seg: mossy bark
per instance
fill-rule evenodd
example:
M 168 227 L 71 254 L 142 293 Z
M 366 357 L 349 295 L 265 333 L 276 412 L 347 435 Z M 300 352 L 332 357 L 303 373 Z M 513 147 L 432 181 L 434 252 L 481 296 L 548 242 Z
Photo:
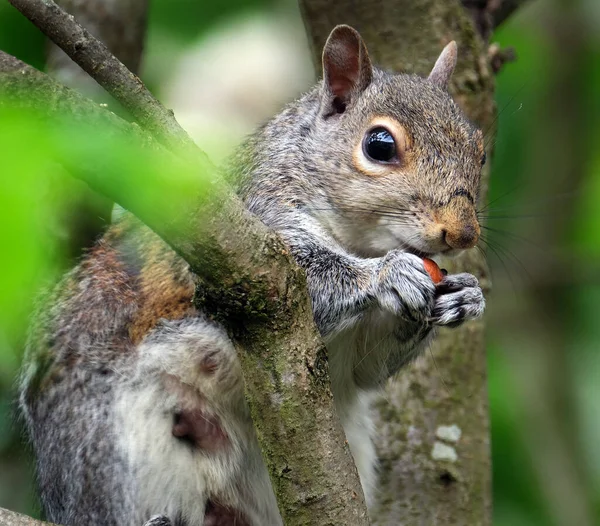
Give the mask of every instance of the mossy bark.
M 378 404 L 379 416 L 377 439 L 383 486 L 373 520 L 379 525 L 486 525 L 491 523 L 491 474 L 489 440 L 489 425 L 484 334 L 484 322 L 469 322 L 461 328 L 441 331 L 431 351 L 392 380 Z M 300 0 L 312 46 L 315 64 L 320 65 L 320 50 L 329 32 L 336 24 L 345 23 L 355 27 L 364 38 L 374 63 L 389 70 L 427 75 L 444 45 L 454 39 L 458 43 L 459 61 L 451 83 L 452 93 L 467 115 L 486 132 L 486 143 L 493 144 L 491 138 L 495 108 L 493 100 L 494 83 L 487 57 L 487 48 L 476 30 L 470 15 L 458 0 L 346 0 Z M 485 293 L 489 292 L 488 273 L 482 253 L 472 250 L 456 261 L 443 264 L 451 272 L 471 272 L 479 278 Z M 438 426 L 453 426 L 460 428 L 461 435 L 457 443 L 436 438 Z M 481 200 L 486 198 L 487 172 L 482 185 Z

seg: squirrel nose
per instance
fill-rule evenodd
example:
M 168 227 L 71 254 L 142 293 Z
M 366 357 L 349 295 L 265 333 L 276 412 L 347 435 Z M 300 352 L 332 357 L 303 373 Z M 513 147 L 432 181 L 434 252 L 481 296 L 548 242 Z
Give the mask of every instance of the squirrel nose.
M 442 229 L 444 242 L 451 248 L 460 249 L 466 249 L 474 247 L 478 242 L 480 234 L 480 228 L 473 203 L 466 196 L 458 195 L 452 199 L 438 210 L 435 218 Z
M 471 223 L 451 228 L 446 228 L 444 231 L 444 240 L 449 247 L 459 249 L 466 249 L 474 247 L 477 243 L 479 238 L 479 229 L 477 225 L 469 224 Z

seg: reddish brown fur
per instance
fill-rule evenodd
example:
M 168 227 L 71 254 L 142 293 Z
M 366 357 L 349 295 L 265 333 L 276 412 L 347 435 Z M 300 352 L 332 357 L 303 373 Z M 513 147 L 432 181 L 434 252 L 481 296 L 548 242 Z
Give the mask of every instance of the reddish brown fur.
M 139 343 L 150 330 L 162 319 L 172 320 L 179 319 L 194 312 L 194 308 L 192 303 L 194 287 L 192 282 L 184 284 L 174 279 L 171 262 L 167 261 L 161 261 L 151 258 L 150 264 L 142 269 L 139 280 L 139 306 L 129 327 L 129 335 L 133 344 Z M 157 246 L 151 246 L 150 251 L 154 251 Z
M 90 252 L 82 262 L 79 279 L 88 278 L 90 282 L 86 290 L 75 296 L 73 308 L 79 308 L 88 301 L 90 296 L 101 294 L 103 299 L 102 309 L 111 310 L 111 302 L 115 302 L 114 310 L 122 309 L 123 303 L 128 305 L 129 315 L 120 333 L 121 339 L 127 340 L 129 344 L 137 345 L 161 319 L 174 320 L 196 313 L 192 302 L 194 291 L 194 281 L 186 265 L 160 238 L 131 218 L 127 219 L 110 227 L 104 238 Z M 89 319 L 85 324 L 89 328 L 97 317 L 99 323 L 103 323 L 95 308 L 86 309 Z

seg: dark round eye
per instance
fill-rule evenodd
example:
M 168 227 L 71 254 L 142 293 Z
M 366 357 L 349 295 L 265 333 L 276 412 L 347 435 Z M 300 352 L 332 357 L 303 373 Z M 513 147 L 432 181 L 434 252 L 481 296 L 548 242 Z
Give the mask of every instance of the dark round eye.
M 487 158 L 485 150 L 484 152 L 481 160 L 481 166 L 484 166 L 486 162 Z
M 395 142 L 393 137 L 388 130 L 382 127 L 376 127 L 368 132 L 365 137 L 363 144 L 363 150 L 366 156 L 372 160 L 379 162 L 392 162 L 397 160 L 397 151 Z

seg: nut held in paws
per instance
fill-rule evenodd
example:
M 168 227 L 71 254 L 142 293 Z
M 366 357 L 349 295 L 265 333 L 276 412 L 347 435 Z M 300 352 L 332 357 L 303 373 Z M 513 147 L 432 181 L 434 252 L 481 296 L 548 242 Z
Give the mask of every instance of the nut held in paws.
M 444 279 L 444 275 L 442 271 L 436 263 L 432 260 L 428 258 L 423 258 L 423 261 L 425 269 L 430 276 L 433 282 L 436 284 L 440 283 Z

